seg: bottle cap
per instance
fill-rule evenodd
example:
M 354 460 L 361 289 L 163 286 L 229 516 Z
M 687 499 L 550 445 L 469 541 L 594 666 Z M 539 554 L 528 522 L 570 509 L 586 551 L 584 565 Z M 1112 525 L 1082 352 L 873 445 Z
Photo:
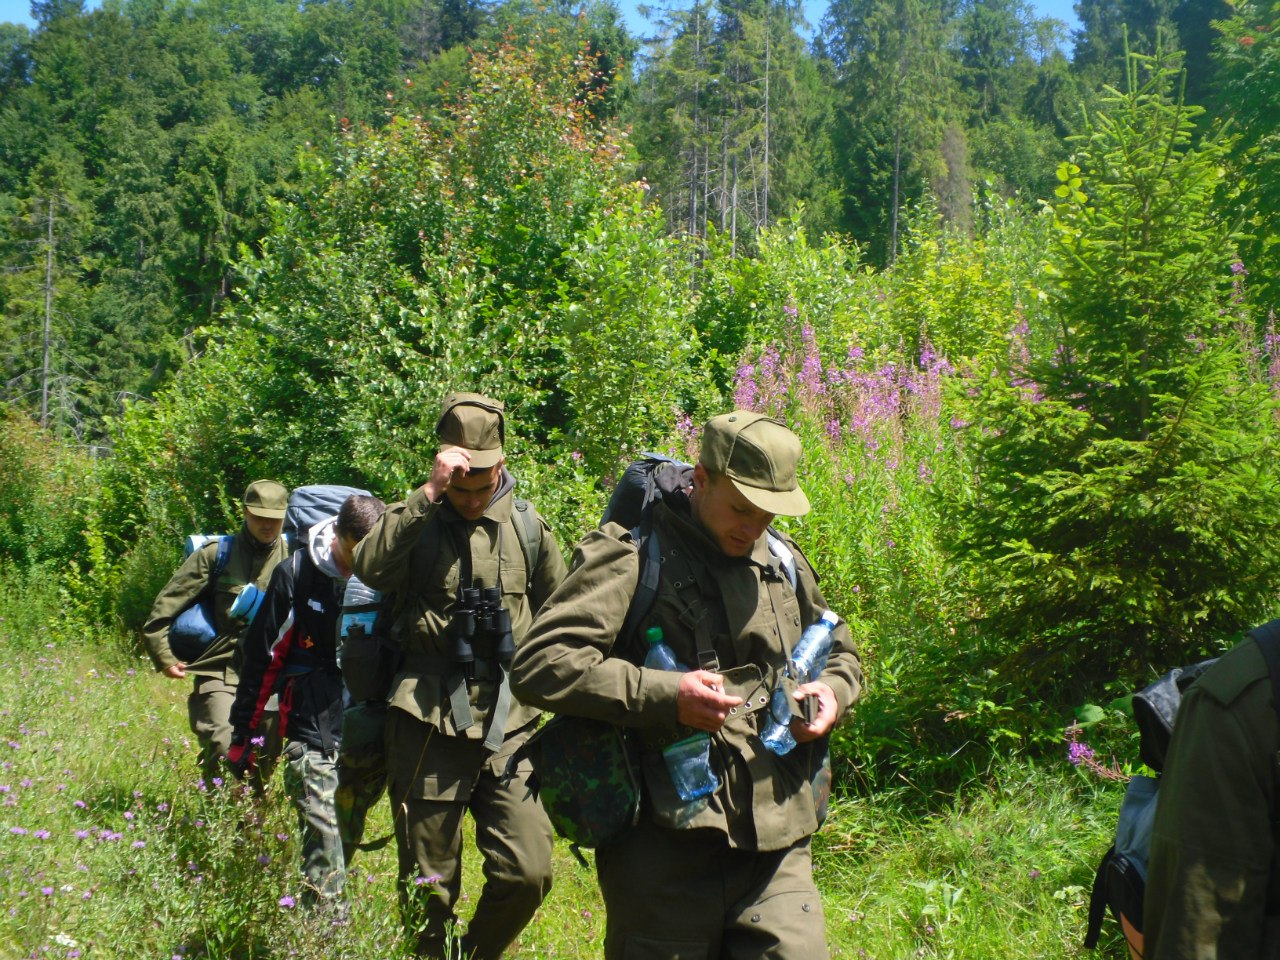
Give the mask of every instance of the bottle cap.
M 652 626 L 647 629 L 645 635 L 646 641 L 649 646 L 655 646 L 663 641 L 663 634 L 660 626 Z

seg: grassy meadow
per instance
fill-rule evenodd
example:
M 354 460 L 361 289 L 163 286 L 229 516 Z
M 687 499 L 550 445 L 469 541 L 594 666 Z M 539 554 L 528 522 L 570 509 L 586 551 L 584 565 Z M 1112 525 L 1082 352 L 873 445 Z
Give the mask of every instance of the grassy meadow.
M 296 907 L 299 890 L 294 817 L 276 778 L 266 799 L 256 802 L 234 786 L 200 787 L 185 712 L 186 685 L 161 679 L 125 636 L 95 633 L 58 616 L 60 598 L 52 588 L 8 574 L 0 603 L 0 752 L 0 897 L 0 956 L 7 958 L 392 958 L 406 955 L 396 910 L 394 845 L 356 856 L 349 879 L 351 919 L 341 926 Z M 1012 955 L 1053 958 L 1088 955 L 1080 947 L 1093 864 L 1107 844 L 1122 789 L 1071 766 L 1063 749 L 1061 759 L 1039 765 L 1011 760 L 969 783 L 954 797 L 919 798 L 907 792 L 839 800 L 814 845 L 832 956 L 852 958 L 992 958 Z M 600 956 L 605 914 L 591 874 L 559 844 L 555 888 L 509 955 L 528 960 Z M 466 901 L 478 897 L 481 871 L 472 851 L 465 872 Z M 386 836 L 390 820 L 384 805 L 371 823 L 370 838 Z M 1120 958 L 1124 948 L 1112 938 L 1096 956 Z

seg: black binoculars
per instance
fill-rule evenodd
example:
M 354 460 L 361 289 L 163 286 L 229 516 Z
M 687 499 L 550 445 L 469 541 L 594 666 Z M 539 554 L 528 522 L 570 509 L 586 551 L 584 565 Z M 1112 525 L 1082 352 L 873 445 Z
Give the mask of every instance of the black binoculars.
M 478 585 L 460 589 L 460 603 L 454 614 L 451 627 L 453 645 L 452 660 L 466 678 L 474 678 L 477 649 L 482 659 L 497 661 L 504 669 L 508 668 L 515 652 L 509 611 L 502 606 L 502 592 L 500 587 L 482 587 Z

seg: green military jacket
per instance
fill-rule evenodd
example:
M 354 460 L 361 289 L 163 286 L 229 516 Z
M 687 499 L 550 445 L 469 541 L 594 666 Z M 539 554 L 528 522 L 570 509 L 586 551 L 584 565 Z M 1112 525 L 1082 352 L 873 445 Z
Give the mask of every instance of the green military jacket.
M 214 625 L 218 633 L 204 654 L 194 664 L 188 664 L 188 673 L 198 676 L 218 677 L 233 685 L 237 682 L 236 659 L 238 644 L 247 626 L 227 616 L 229 609 L 246 584 L 253 583 L 260 589 L 266 589 L 275 566 L 288 555 L 288 547 L 284 537 L 279 537 L 271 548 L 258 547 L 248 530 L 243 527 L 235 536 L 226 567 L 218 577 L 214 598 Z M 210 542 L 187 557 L 155 599 L 150 616 L 143 630 L 145 643 L 157 670 L 161 671 L 179 662 L 169 646 L 168 633 L 173 622 L 207 586 L 216 561 L 217 543 Z
M 1188 690 L 1179 708 L 1157 801 L 1144 905 L 1145 956 L 1157 960 L 1253 960 L 1280 957 L 1280 847 L 1277 843 L 1277 752 L 1280 748 L 1280 731 L 1268 669 L 1257 643 L 1249 639 L 1229 651 Z
M 473 582 L 493 587 L 501 577 L 503 605 L 509 612 L 517 648 L 527 634 L 535 614 L 565 577 L 565 561 L 546 522 L 538 518 L 541 536 L 537 567 L 529 577 L 513 517 L 514 499 L 510 486 L 496 496 L 480 519 L 470 523 L 443 501 L 431 503 L 420 486 L 407 500 L 390 506 L 355 551 L 353 570 L 361 581 L 378 590 L 396 594 L 396 627 L 401 643 L 402 667 L 393 680 L 389 703 L 447 735 L 483 740 L 498 691 L 498 676 L 492 671 L 467 683 L 473 724 L 460 731 L 452 713 L 449 691 L 452 644 L 446 633 L 458 603 L 461 564 L 453 527 L 470 547 Z M 512 702 L 503 733 L 511 734 L 528 726 L 538 718 L 538 710 Z
M 588 535 L 576 548 L 570 574 L 539 617 L 513 665 L 513 688 L 518 696 L 542 708 L 640 729 L 646 805 L 656 823 L 673 828 L 712 828 L 724 833 L 733 847 L 763 851 L 783 849 L 814 832 L 819 825 L 811 780 L 821 766 L 826 743 L 801 744 L 783 758 L 766 751 L 757 733 L 768 711 L 737 711 L 712 738 L 712 759 L 722 785 L 707 803 L 684 804 L 677 795 L 661 755 L 662 747 L 693 732 L 677 723 L 677 695 L 680 673 L 642 668 L 641 640 L 628 638 L 629 649 L 615 649 L 637 582 L 641 562 L 629 532 L 612 523 Z M 791 542 L 797 561 L 799 590 L 793 589 L 763 535 L 746 558 L 727 558 L 687 515 L 660 502 L 655 506 L 654 527 L 663 557 L 657 597 L 639 632 L 656 624 L 682 664 L 698 664 L 698 631 L 707 631 L 722 672 L 753 663 L 766 675 L 779 671 L 804 628 L 817 621 L 826 606 L 811 568 Z M 861 692 L 862 674 L 847 628 L 842 623 L 834 633 L 832 654 L 820 679 L 832 688 L 842 716 Z

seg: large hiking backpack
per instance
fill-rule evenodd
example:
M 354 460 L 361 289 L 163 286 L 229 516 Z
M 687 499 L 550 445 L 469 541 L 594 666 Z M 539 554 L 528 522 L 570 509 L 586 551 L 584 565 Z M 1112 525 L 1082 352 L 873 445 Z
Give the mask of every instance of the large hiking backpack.
M 1108 908 L 1120 925 L 1132 960 L 1142 960 L 1144 947 L 1144 899 L 1153 823 L 1158 799 L 1159 778 L 1136 775 L 1131 779 L 1122 802 L 1114 842 L 1098 866 L 1091 895 L 1087 929 L 1084 944 L 1089 949 L 1097 946 L 1103 920 Z M 1139 753 L 1143 763 L 1158 774 L 1163 773 L 1175 720 L 1184 693 L 1217 659 L 1212 659 L 1182 668 L 1175 668 L 1132 697 L 1132 710 L 1140 735 Z M 1280 714 L 1280 618 L 1249 631 L 1249 636 L 1258 643 L 1269 669 L 1276 707 Z
M 294 551 L 305 544 L 308 533 L 314 525 L 337 515 L 346 499 L 353 495 L 369 496 L 369 491 L 351 486 L 318 484 L 297 487 L 290 494 L 284 522 L 283 531 L 288 541 L 290 550 Z

